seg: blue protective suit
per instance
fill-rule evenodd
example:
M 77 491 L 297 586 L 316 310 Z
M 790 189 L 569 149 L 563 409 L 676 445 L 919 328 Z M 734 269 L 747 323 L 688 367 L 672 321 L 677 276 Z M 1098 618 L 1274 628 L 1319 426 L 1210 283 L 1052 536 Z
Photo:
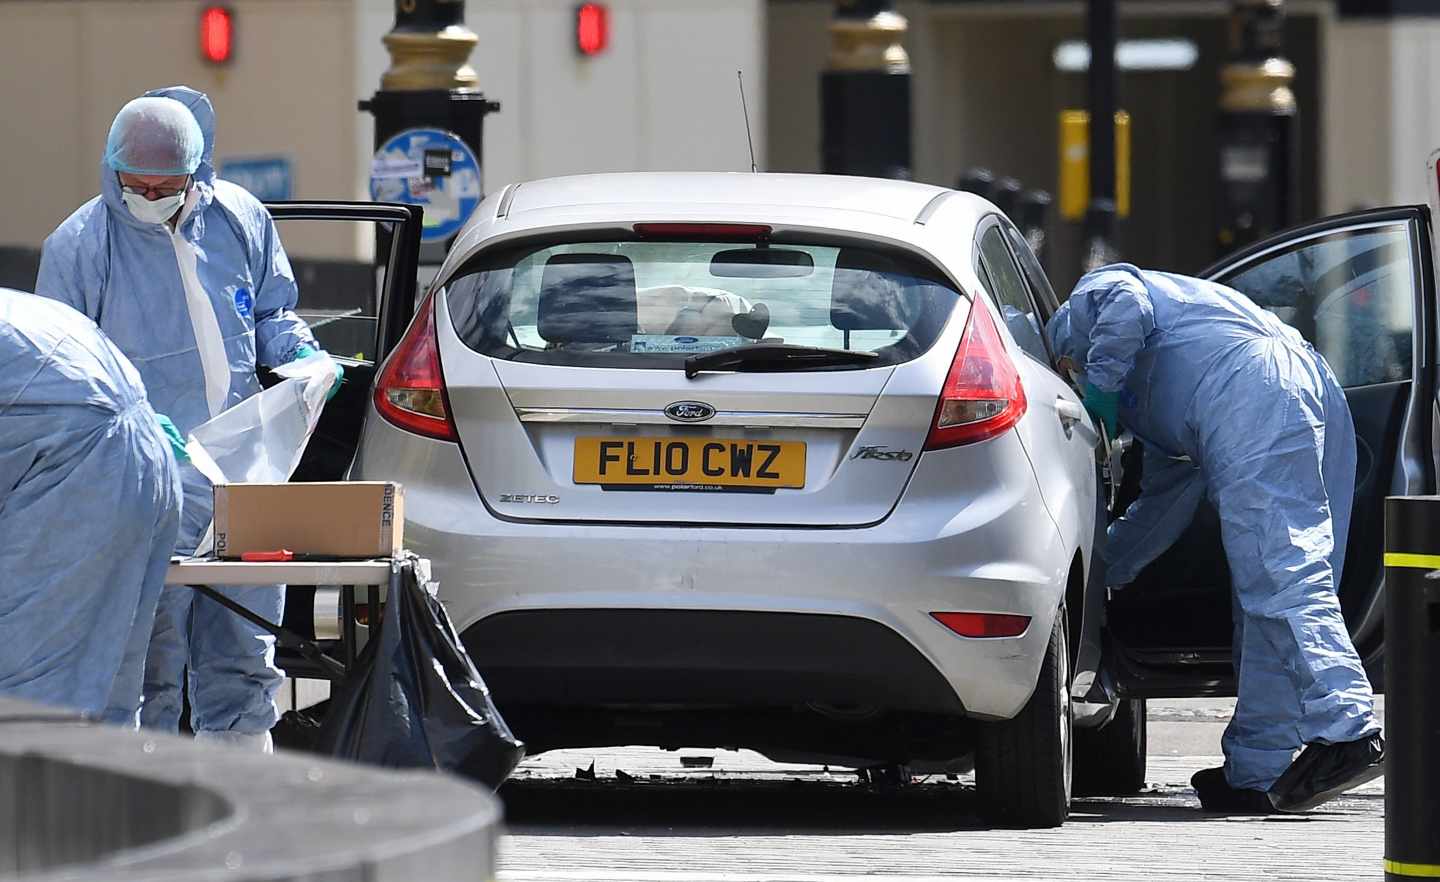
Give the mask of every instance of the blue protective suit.
M 1235 290 L 1197 279 L 1146 271 L 1122 263 L 1087 274 L 1047 328 L 1057 352 L 1083 367 L 1084 379 L 1104 392 L 1119 392 L 1119 420 L 1145 444 L 1141 497 L 1110 528 L 1106 556 L 1111 584 L 1125 584 L 1178 539 L 1207 493 L 1219 514 L 1225 551 L 1232 575 L 1238 703 L 1223 740 L 1230 786 L 1267 790 L 1304 743 L 1351 741 L 1377 731 L 1371 687 L 1354 649 L 1336 595 L 1345 552 L 1356 467 L 1356 441 L 1346 398 L 1328 364 L 1297 332 Z
M 240 186 L 217 179 L 213 163 L 215 117 L 207 96 L 182 86 L 147 93 L 177 99 L 193 111 L 204 138 L 203 153 L 176 229 L 141 222 L 125 207 L 113 168 L 101 161 L 101 195 L 80 207 L 45 240 L 36 292 L 68 303 L 96 320 L 138 368 L 155 408 L 170 417 L 183 433 L 259 391 L 256 363 L 274 366 L 290 362 L 302 346 L 320 349 L 305 323 L 295 313 L 297 285 L 273 222 L 263 205 Z M 283 677 L 273 664 L 273 638 L 231 612 L 185 588 L 173 588 L 162 598 L 147 666 L 143 725 L 174 731 L 182 710 L 181 686 L 188 666 L 192 726 L 196 732 L 227 731 L 251 734 L 267 731 L 278 719 L 274 699 Z M 183 465 L 184 502 L 178 551 L 189 554 L 203 537 L 212 518 L 212 487 L 193 467 Z M 226 588 L 232 598 L 274 622 L 283 613 L 283 588 Z
M 180 488 L 175 462 L 135 369 L 88 319 L 68 307 L 23 293 L 0 289 L 0 574 L 0 694 L 74 708 L 111 722 L 135 724 L 151 627 L 178 527 Z

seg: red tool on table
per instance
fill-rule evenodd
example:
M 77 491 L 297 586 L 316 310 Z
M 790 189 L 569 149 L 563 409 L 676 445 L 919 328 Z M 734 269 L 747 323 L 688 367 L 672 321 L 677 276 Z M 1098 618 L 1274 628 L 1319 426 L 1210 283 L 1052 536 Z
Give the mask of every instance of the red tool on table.
M 266 562 L 289 562 L 296 561 L 319 562 L 336 562 L 356 559 L 342 556 L 297 553 L 284 549 L 276 549 L 278 550 L 245 552 L 240 555 L 240 561 L 253 563 Z

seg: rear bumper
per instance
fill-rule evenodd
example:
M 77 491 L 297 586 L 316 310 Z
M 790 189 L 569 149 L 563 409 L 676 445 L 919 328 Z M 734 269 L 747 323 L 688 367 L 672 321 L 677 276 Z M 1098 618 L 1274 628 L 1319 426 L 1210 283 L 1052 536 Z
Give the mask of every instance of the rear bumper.
M 961 715 L 964 709 L 951 688 L 924 656 L 894 631 L 874 621 L 844 616 L 724 610 L 626 609 L 533 609 L 502 612 L 483 618 L 464 632 L 465 644 L 501 704 L 551 704 L 563 706 L 692 706 L 789 708 L 799 696 L 808 696 L 808 703 L 838 709 L 865 707 Z
M 862 705 L 991 719 L 1014 717 L 1032 693 L 1056 611 L 1062 602 L 1074 549 L 1065 547 L 1048 515 L 1018 440 L 1011 434 L 986 443 L 998 446 L 991 474 L 959 476 L 945 454 L 925 454 L 895 512 L 877 526 L 849 529 L 644 526 L 519 522 L 497 518 L 479 497 L 457 446 L 405 434 L 372 414 L 355 468 L 356 478 L 398 480 L 406 486 L 406 545 L 433 562 L 444 601 L 503 705 L 759 706 Z M 929 616 L 943 609 L 1030 615 L 1031 627 L 1020 637 L 984 640 L 960 638 Z M 957 494 L 956 480 L 985 489 Z

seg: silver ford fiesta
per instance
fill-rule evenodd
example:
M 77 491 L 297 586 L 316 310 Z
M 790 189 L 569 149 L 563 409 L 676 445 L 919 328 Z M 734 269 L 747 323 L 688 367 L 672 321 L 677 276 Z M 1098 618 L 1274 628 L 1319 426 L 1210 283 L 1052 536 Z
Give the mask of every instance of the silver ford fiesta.
M 1072 728 L 1110 723 L 1117 709 L 1097 679 L 1103 587 L 1092 576 L 1092 549 L 1104 522 L 1105 443 L 1048 350 L 1042 329 L 1056 299 L 1023 237 L 991 204 L 968 194 L 908 182 L 773 174 L 627 174 L 562 178 L 512 185 L 487 199 L 455 244 L 404 338 L 380 370 L 352 477 L 405 483 L 408 545 L 433 560 L 445 602 L 513 728 L 533 749 L 626 744 L 751 747 L 774 757 L 877 766 L 974 767 L 981 805 L 992 818 L 1033 826 L 1062 823 L 1071 797 Z M 1133 725 L 1110 740 L 1134 754 Z

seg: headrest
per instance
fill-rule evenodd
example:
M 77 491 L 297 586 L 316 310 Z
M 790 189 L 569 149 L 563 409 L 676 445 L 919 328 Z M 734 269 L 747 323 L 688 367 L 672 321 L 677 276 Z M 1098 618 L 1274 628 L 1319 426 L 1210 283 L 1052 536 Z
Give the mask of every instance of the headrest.
M 537 309 L 537 332 L 549 343 L 603 343 L 628 342 L 638 331 L 637 293 L 634 268 L 630 259 L 621 254 L 557 254 L 548 260 L 543 269 Z
M 830 321 L 835 328 L 844 331 L 885 330 L 909 330 L 913 322 L 903 314 L 913 307 L 905 297 L 910 277 L 898 266 L 876 254 L 843 247 L 838 254 L 832 287 Z

